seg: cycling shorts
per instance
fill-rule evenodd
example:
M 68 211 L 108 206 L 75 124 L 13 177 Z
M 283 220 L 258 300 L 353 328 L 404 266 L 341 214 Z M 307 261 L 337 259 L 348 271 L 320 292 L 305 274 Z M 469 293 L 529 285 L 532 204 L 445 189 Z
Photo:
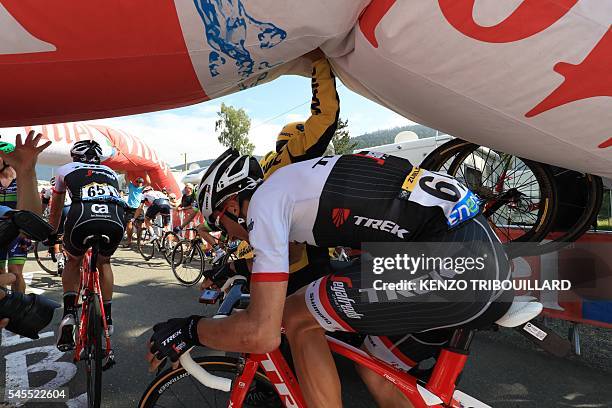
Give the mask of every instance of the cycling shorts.
M 85 244 L 85 239 L 93 235 L 103 235 L 109 237 L 109 242 L 102 242 L 100 245 L 99 254 L 103 256 L 110 257 L 116 250 L 124 234 L 124 209 L 120 204 L 112 203 L 73 202 L 71 206 L 65 222 L 63 243 L 65 250 L 72 255 L 77 256 L 83 256 L 89 247 L 89 245 Z
M 4 269 L 4 265 L 8 260 L 8 265 L 21 265 L 25 264 L 30 243 L 29 240 L 20 236 L 16 238 L 5 248 L 0 249 L 0 269 Z
M 163 225 L 165 228 L 170 222 L 171 207 L 167 199 L 160 198 L 155 200 L 154 201 L 151 206 L 148 207 L 145 214 L 146 218 L 151 219 L 149 220 L 154 220 L 158 214 L 162 214 Z
M 64 227 L 65 221 L 70 209 L 70 205 L 66 205 L 68 206 L 64 206 L 62 210 L 60 222 L 58 229 L 58 234 L 60 234 L 60 235 L 64 233 Z
M 441 290 L 409 294 L 391 291 L 377 291 L 363 287 L 361 283 L 361 262 L 357 261 L 349 267 L 319 279 L 309 285 L 305 292 L 307 306 L 320 325 L 328 331 L 342 331 L 381 336 L 402 335 L 451 327 L 464 326 L 475 320 L 486 311 L 493 302 L 503 302 L 507 310 L 514 296 L 513 293 L 488 290 L 474 290 L 470 283 L 465 290 Z M 501 244 L 483 216 L 478 216 L 456 229 L 442 233 L 438 237 L 429 237 L 428 242 L 462 242 L 459 252 L 456 245 L 449 254 L 437 253 L 441 257 L 447 256 L 484 257 L 485 267 L 480 271 L 474 270 L 470 273 L 456 274 L 452 279 L 476 280 L 480 279 L 504 281 L 510 278 L 510 266 Z M 504 314 L 497 316 L 490 316 L 492 320 L 478 323 L 488 326 Z M 410 275 L 409 279 L 417 277 Z

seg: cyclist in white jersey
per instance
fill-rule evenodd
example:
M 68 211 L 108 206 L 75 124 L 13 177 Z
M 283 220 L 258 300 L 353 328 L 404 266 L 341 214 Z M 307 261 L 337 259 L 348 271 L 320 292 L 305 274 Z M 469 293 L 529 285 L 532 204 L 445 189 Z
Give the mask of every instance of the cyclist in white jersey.
M 487 327 L 506 312 L 513 297 L 512 293 L 470 288 L 464 292 L 446 291 L 416 293 L 412 302 L 394 301 L 390 298 L 371 300 L 361 292 L 371 287 L 362 286 L 360 264 L 320 278 L 285 299 L 289 266 L 288 243 L 296 242 L 325 247 L 341 246 L 359 248 L 363 242 L 441 242 L 460 243 L 449 255 L 486 254 L 484 268 L 465 274 L 445 270 L 445 279 L 459 280 L 472 279 L 508 280 L 510 269 L 501 245 L 480 213 L 476 198 L 466 187 L 448 175 L 422 170 L 397 157 L 371 152 L 340 156 L 327 156 L 290 165 L 279 170 L 262 184 L 263 173 L 256 160 L 229 149 L 209 167 L 200 184 L 198 199 L 203 216 L 212 224 L 234 236 L 249 240 L 255 254 L 250 284 L 251 302 L 245 312 L 234 314 L 225 319 L 209 319 L 194 315 L 183 319 L 173 319 L 155 326 L 148 358 L 153 369 L 166 357 L 173 361 L 195 344 L 226 351 L 260 353 L 270 352 L 280 344 L 281 322 L 285 327 L 301 387 L 308 406 L 341 407 L 340 383 L 325 336 L 325 331 L 343 331 L 378 336 L 418 333 L 459 326 Z M 379 393 L 373 379 L 365 378 L 379 405 L 386 406 L 402 403 L 402 399 L 387 398 Z
M 171 212 L 172 208 L 169 199 L 163 192 L 154 190 L 151 186 L 147 186 L 143 190 L 141 199 L 141 203 L 135 214 L 136 219 L 142 212 L 145 206 L 147 207 L 145 214 L 145 226 L 150 232 L 151 241 L 152 241 L 158 238 L 153 228 L 152 223 L 159 213 L 162 217 L 163 227 L 166 231 L 171 222 Z

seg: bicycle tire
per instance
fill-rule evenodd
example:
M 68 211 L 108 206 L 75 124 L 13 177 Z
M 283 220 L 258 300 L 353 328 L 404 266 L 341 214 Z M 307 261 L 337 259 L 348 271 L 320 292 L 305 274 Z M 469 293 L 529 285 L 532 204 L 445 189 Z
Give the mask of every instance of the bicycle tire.
M 142 257 L 147 261 L 153 258 L 155 254 L 155 242 L 150 242 L 150 232 L 146 229 L 138 238 L 137 244 L 138 250 Z
M 183 368 L 181 366 L 176 370 L 167 369 L 158 374 L 154 380 L 149 384 L 142 395 L 138 406 L 139 408 L 203 406 L 210 407 L 227 407 L 230 394 L 217 390 L 208 389 L 192 378 Z M 284 406 L 275 390 L 274 386 L 262 372 L 258 371 L 253 379 L 250 390 L 242 407 L 280 407 Z M 233 379 L 238 372 L 238 360 L 232 357 L 218 356 L 195 357 L 194 361 L 208 371 L 217 375 L 222 375 Z M 213 404 L 207 399 L 204 393 L 215 396 Z M 208 401 L 208 404 L 193 402 L 197 399 Z
M 86 371 L 87 375 L 87 399 L 88 407 L 93 408 L 99 408 L 101 403 L 102 367 L 103 362 L 102 339 L 102 320 L 101 307 L 98 297 L 94 293 L 91 298 L 88 310 L 86 355 L 87 355 L 86 363 L 87 365 Z
M 52 259 L 48 251 L 48 247 L 37 241 L 34 245 L 34 249 L 33 250 L 35 259 L 38 264 L 42 270 L 54 276 L 57 276 L 57 265 Z
M 516 238 L 507 240 L 509 242 L 532 242 L 539 243 L 550 232 L 557 214 L 557 189 L 550 166 L 540 163 L 521 158 L 517 158 L 525 164 L 534 175 L 544 198 L 533 228 Z M 480 146 L 460 139 L 454 139 L 436 148 L 423 160 L 421 167 L 434 171 L 444 171 L 455 176 L 458 168 L 471 153 L 480 148 Z M 535 245 L 531 248 L 521 244 L 521 252 L 529 249 L 529 252 L 540 251 L 539 245 Z M 495 231 L 495 224 L 489 220 Z M 498 237 L 500 232 L 496 231 Z M 500 237 L 502 239 L 510 237 Z
M 557 199 L 557 189 L 551 169 L 548 165 L 514 156 L 524 164 L 534 176 L 539 188 L 540 194 L 540 201 L 538 204 L 538 213 L 533 227 L 527 230 L 521 235 L 516 238 L 511 238 L 509 233 L 505 233 L 500 239 L 507 239 L 507 242 L 517 243 L 518 242 L 531 242 L 538 243 L 545 239 L 548 234 L 551 230 L 556 217 L 558 200 Z M 481 146 L 475 144 L 471 144 L 464 147 L 455 157 L 449 168 L 449 174 L 455 175 L 459 167 L 466 159 L 471 154 Z M 489 215 L 489 222 L 499 237 L 501 228 L 497 227 Z M 523 176 L 518 176 L 520 182 Z
M 168 264 L 172 265 L 172 261 L 171 258 L 174 247 L 180 242 L 179 236 L 175 233 L 171 231 L 167 231 L 169 232 L 165 232 L 162 238 L 160 251 L 161 251 L 164 257 Z M 173 241 L 169 240 L 169 237 L 173 237 Z M 174 246 L 172 246 L 171 242 L 175 242 Z
M 203 274 L 205 263 L 203 252 L 198 245 L 189 240 L 183 240 L 176 245 L 172 251 L 171 264 L 173 274 L 180 283 L 187 286 L 192 286 L 198 283 Z M 197 259 L 194 263 L 194 258 L 199 258 L 199 262 Z

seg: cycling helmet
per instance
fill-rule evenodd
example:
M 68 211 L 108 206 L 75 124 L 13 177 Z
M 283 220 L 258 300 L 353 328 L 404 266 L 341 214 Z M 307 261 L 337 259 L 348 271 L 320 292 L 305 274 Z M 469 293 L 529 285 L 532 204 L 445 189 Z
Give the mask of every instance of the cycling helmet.
M 15 146 L 13 144 L 6 142 L 0 141 L 0 151 L 7 154 L 12 152 L 15 150 Z
M 145 193 L 153 190 L 153 187 L 151 186 L 147 186 L 143 188 L 142 193 Z
M 277 138 L 276 145 L 276 152 L 280 152 L 281 149 L 286 145 L 293 135 L 304 132 L 304 128 L 305 122 L 293 122 L 285 125 L 282 129 Z
M 99 164 L 101 160 L 102 152 L 102 148 L 98 142 L 91 140 L 83 140 L 75 143 L 71 149 L 70 152 L 74 162 L 75 161 L 86 163 Z
M 209 166 L 204 175 L 198 188 L 198 204 L 204 218 L 211 224 L 218 224 L 211 218 L 213 211 L 217 208 L 230 197 L 239 193 L 250 190 L 254 191 L 263 179 L 263 172 L 261 167 L 255 158 L 247 155 L 241 155 L 236 149 L 230 148 L 220 156 Z
M 13 144 L 1 141 L 0 142 L 0 151 L 6 154 L 13 152 L 15 150 L 15 146 Z M 10 166 L 7 163 L 3 162 L 3 165 L 1 169 L 0 167 L 0 172 L 5 171 L 3 170 Z

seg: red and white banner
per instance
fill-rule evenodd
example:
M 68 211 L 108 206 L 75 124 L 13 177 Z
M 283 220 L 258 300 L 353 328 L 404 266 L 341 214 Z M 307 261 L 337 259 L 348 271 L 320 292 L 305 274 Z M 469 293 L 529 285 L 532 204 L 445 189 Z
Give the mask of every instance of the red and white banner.
M 308 73 L 308 66 L 296 58 L 319 45 L 330 58 L 340 78 L 352 89 L 413 120 L 462 138 L 543 162 L 612 178 L 612 0 L 353 0 L 284 0 L 229 0 L 121 1 L 87 2 L 72 0 L 56 0 L 51 3 L 32 0 L 1 0 L 0 9 L 0 126 L 32 125 L 124 115 L 188 105 L 251 87 L 286 73 Z

